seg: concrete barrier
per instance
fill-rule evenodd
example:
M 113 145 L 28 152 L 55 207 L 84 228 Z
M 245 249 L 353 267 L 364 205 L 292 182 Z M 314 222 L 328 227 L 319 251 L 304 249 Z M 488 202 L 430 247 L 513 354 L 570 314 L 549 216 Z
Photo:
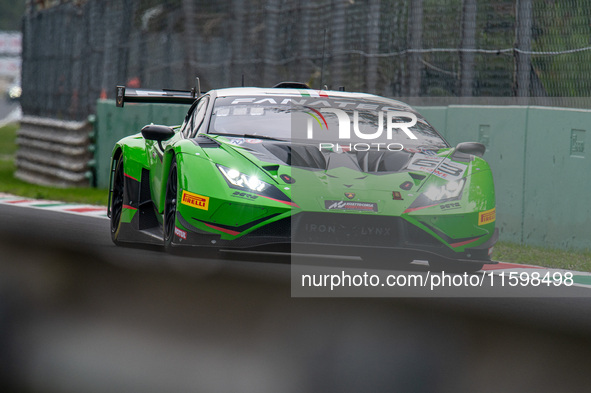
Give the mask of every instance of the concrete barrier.
M 591 126 L 591 110 L 585 109 L 511 105 L 500 106 L 492 105 L 451 105 L 445 108 L 422 107 L 418 110 L 441 132 L 452 145 L 465 141 L 476 141 L 486 144 L 487 150 L 484 157 L 490 164 L 494 174 L 497 203 L 497 222 L 502 240 L 529 245 L 582 250 L 591 249 L 591 206 L 587 200 L 587 195 L 591 194 L 591 184 L 586 180 L 591 169 L 591 158 L 585 145 L 585 137 Z
M 96 147 L 94 154 L 96 165 L 96 186 L 102 188 L 107 188 L 110 174 L 110 159 L 113 148 L 117 141 L 127 136 L 139 133 L 142 127 L 150 123 L 166 125 L 181 125 L 190 106 L 181 104 L 126 104 L 124 108 L 116 108 L 114 100 L 99 100 L 97 104 L 97 112 L 95 125 Z

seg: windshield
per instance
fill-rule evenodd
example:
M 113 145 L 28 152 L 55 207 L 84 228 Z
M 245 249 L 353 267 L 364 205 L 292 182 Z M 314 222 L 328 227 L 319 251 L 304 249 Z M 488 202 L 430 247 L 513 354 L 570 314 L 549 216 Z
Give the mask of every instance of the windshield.
M 266 138 L 290 141 L 318 143 L 363 143 L 369 146 L 377 146 L 381 144 L 399 144 L 404 147 L 443 148 L 448 146 L 438 133 L 417 113 L 392 101 L 376 101 L 356 99 L 315 97 L 271 96 L 254 96 L 252 97 L 220 97 L 216 99 L 209 130 L 209 134 Z

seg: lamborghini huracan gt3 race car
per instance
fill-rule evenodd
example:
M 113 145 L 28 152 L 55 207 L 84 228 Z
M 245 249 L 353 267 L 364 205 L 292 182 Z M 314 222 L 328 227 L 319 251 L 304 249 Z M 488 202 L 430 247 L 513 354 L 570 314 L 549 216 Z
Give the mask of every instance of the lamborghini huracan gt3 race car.
M 117 105 L 122 107 L 125 102 L 187 103 L 190 107 L 182 126 L 146 125 L 139 134 L 129 136 L 117 142 L 112 153 L 109 204 L 112 240 L 117 244 L 128 243 L 161 244 L 168 250 L 183 246 L 195 246 L 195 253 L 224 249 L 263 250 L 348 255 L 392 261 L 428 260 L 433 268 L 477 270 L 487 263 L 499 233 L 495 227 L 495 200 L 492 174 L 488 164 L 482 158 L 484 146 L 478 143 L 464 143 L 452 148 L 421 115 L 404 103 L 368 94 L 312 90 L 303 84 L 284 82 L 273 88 L 233 88 L 214 90 L 201 95 L 193 91 L 150 91 L 117 87 Z

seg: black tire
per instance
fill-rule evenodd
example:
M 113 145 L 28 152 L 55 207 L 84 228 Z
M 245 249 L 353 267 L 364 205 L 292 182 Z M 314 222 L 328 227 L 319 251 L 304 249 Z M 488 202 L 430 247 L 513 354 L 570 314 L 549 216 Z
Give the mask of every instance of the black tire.
M 177 204 L 178 196 L 178 170 L 175 157 L 173 158 L 170 169 L 166 188 L 163 224 L 163 234 L 164 246 L 167 251 L 171 251 L 172 247 L 172 243 L 174 236 L 176 221 Z
M 121 241 L 119 240 L 121 227 L 121 219 L 123 208 L 123 202 L 125 190 L 123 159 L 121 156 L 117 162 L 113 182 L 113 191 L 111 197 L 111 216 L 110 220 L 111 236 L 112 241 L 117 245 L 121 245 Z
M 481 270 L 485 263 L 475 262 L 469 262 L 448 260 L 438 259 L 429 260 L 429 266 L 432 271 L 443 271 L 451 273 L 473 273 Z

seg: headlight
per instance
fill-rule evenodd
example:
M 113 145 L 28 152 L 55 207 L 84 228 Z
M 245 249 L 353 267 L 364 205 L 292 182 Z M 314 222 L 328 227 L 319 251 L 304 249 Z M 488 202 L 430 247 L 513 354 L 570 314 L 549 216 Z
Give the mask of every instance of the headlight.
M 463 189 L 466 180 L 462 178 L 462 179 L 451 181 L 442 186 L 432 186 L 423 194 L 432 201 L 438 201 L 456 198 L 460 195 Z
M 253 191 L 261 192 L 269 185 L 261 180 L 259 180 L 257 176 L 249 176 L 236 170 L 219 165 L 218 164 L 218 168 L 223 175 L 229 183 L 235 186 Z

